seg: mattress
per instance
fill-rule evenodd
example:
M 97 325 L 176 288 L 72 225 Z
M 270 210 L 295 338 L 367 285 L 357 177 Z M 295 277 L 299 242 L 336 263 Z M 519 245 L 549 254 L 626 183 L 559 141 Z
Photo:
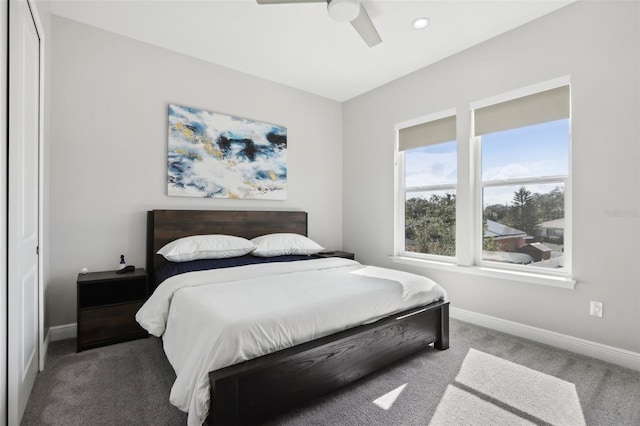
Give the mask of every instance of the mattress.
M 370 323 L 389 315 L 447 298 L 444 290 L 432 280 L 423 276 L 394 270 L 362 265 L 356 261 L 339 258 L 329 258 L 290 262 L 270 263 L 188 272 L 168 278 L 160 284 L 136 315 L 136 319 L 149 333 L 162 338 L 166 355 L 177 375 L 170 394 L 171 403 L 188 414 L 188 425 L 202 425 L 208 413 L 210 392 L 208 372 L 238 363 L 363 324 Z

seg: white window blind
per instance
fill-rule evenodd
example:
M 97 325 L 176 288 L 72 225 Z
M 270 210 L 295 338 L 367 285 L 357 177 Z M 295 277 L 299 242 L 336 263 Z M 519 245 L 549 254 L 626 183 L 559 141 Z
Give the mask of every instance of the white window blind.
M 511 100 L 479 108 L 474 110 L 475 135 L 478 136 L 490 133 L 558 120 L 570 118 L 570 101 L 569 86 L 567 85 Z
M 398 139 L 399 147 L 399 151 L 403 151 L 420 147 L 456 140 L 456 115 L 447 117 L 404 128 L 400 129 Z

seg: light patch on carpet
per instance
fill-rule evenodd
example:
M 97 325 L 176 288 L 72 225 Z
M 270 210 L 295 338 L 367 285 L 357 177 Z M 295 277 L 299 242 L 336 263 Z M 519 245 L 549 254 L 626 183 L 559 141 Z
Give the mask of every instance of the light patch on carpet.
M 387 393 L 373 401 L 373 404 L 385 410 L 389 410 L 395 402 L 402 392 L 407 385 L 406 383 Z
M 535 424 L 476 396 L 449 384 L 428 426 L 441 426 L 462 425 L 485 426 L 505 425 L 516 426 L 535 426 Z
M 455 381 L 492 399 L 499 401 L 516 410 L 553 425 L 571 425 L 575 426 L 586 425 L 584 416 L 574 384 L 486 353 L 471 348 L 467 354 Z

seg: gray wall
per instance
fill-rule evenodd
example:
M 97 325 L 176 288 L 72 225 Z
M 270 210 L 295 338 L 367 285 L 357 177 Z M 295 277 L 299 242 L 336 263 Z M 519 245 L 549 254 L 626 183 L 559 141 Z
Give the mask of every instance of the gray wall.
M 46 296 L 51 326 L 76 323 L 76 276 L 83 266 L 93 271 L 116 269 L 121 252 L 130 264 L 144 266 L 145 232 L 145 210 L 162 208 L 179 209 L 249 209 L 304 210 L 309 212 L 309 236 L 326 247 L 340 249 L 342 245 L 342 106 L 338 103 L 81 24 L 54 16 L 52 22 L 51 128 L 48 164 L 49 168 L 50 270 Z M 284 201 L 202 199 L 167 196 L 167 107 L 170 102 L 286 126 L 288 130 L 288 199 Z
M 633 351 L 640 352 L 639 198 L 640 192 L 639 159 L 640 40 L 639 27 L 640 15 L 638 2 L 604 2 L 580 1 L 540 19 L 347 102 L 344 106 L 344 183 L 343 220 L 345 249 L 356 252 L 362 262 L 410 270 L 433 277 L 448 290 L 452 306 Z M 569 74 L 572 82 L 573 184 L 574 276 L 579 282 L 575 290 L 569 290 L 481 277 L 461 273 L 392 264 L 389 256 L 393 250 L 394 124 L 455 106 L 464 118 L 459 126 L 459 146 L 465 146 L 469 136 L 468 103 Z M 604 317 L 600 319 L 588 316 L 589 300 L 604 301 Z M 609 211 L 626 212 L 621 216 L 610 216 Z

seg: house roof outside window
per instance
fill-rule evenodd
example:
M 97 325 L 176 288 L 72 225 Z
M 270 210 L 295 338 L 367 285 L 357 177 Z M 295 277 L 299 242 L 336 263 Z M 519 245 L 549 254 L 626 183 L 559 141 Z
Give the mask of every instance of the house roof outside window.
M 526 232 L 517 229 L 491 220 L 487 220 L 486 223 L 487 227 L 483 237 L 487 238 L 492 237 L 496 239 L 506 238 L 527 237 Z

